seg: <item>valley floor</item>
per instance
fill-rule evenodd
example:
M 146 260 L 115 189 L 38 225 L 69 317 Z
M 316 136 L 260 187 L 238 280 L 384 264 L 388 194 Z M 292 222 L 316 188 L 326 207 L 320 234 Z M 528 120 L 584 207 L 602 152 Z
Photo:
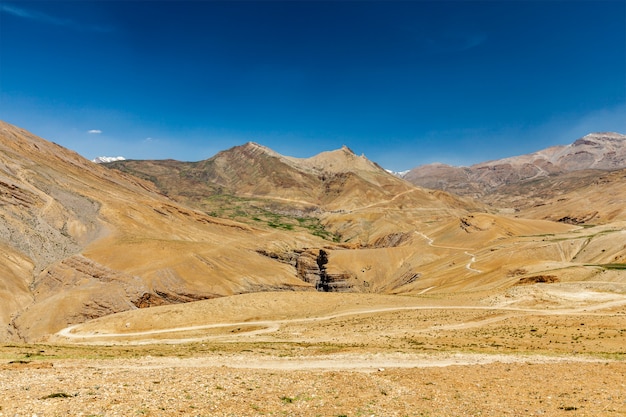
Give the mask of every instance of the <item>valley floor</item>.
M 626 296 L 618 284 L 585 283 L 518 286 L 499 294 L 424 295 L 409 297 L 366 294 L 258 293 L 118 314 L 66 329 L 45 344 L 0 346 L 0 416 L 174 416 L 531 416 L 626 416 Z

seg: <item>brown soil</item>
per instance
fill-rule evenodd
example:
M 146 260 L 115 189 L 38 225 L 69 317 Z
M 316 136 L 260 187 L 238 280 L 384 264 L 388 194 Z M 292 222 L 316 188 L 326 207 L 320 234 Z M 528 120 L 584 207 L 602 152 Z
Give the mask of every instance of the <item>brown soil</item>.
M 481 295 L 409 297 L 350 294 L 282 293 L 249 294 L 183 305 L 154 308 L 149 316 L 144 309 L 99 319 L 71 329 L 54 340 L 63 344 L 0 346 L 0 416 L 134 416 L 476 416 L 626 416 L 626 298 L 616 283 L 602 284 L 604 290 L 585 284 L 543 284 L 514 287 L 500 296 Z
M 200 358 L 191 360 L 141 358 L 134 360 L 58 360 L 52 368 L 2 369 L 0 383 L 2 394 L 0 415 L 57 416 L 75 415 L 108 416 L 120 415 L 171 416 L 259 416 L 264 415 L 287 416 L 524 416 L 536 415 L 557 416 L 619 416 L 626 414 L 626 364 L 622 362 L 577 362 L 537 363 L 531 359 L 515 363 L 496 362 L 485 364 L 440 366 L 435 363 L 425 367 L 380 369 L 371 371 L 325 369 L 317 370 L 236 368 L 212 363 L 213 358 Z M 247 356 L 243 353 L 231 358 L 238 362 Z M 254 355 L 246 360 L 254 362 Z

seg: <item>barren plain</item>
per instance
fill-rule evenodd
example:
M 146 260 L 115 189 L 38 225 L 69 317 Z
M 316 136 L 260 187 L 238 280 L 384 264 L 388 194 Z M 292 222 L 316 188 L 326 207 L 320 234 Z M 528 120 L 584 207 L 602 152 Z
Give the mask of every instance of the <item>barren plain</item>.
M 457 296 L 388 296 L 372 294 L 302 293 L 256 293 L 115 314 L 63 330 L 47 344 L 3 346 L 0 350 L 1 416 L 121 415 L 184 416 L 364 416 L 617 416 L 626 414 L 626 287 L 613 283 L 570 283 L 515 286 L 499 296 L 479 292 Z

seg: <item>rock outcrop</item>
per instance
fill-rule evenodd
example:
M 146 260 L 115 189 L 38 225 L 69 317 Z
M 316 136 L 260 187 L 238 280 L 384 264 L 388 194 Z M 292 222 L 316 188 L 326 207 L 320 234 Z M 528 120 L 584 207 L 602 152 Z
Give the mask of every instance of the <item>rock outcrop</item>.
M 297 260 L 296 267 L 298 277 L 304 281 L 313 285 L 317 291 L 326 292 L 349 292 L 355 290 L 350 280 L 351 275 L 347 273 L 330 273 L 327 271 L 328 257 L 329 255 L 326 249 L 314 249 L 303 252 Z

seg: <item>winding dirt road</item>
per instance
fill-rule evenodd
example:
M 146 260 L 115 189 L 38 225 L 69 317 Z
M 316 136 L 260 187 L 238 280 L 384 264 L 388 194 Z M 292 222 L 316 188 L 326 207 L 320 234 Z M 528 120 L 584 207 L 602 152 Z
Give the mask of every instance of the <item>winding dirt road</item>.
M 415 233 L 427 240 L 429 246 L 441 248 L 446 249 L 459 250 L 459 251 L 463 250 L 465 255 L 469 256 L 472 259 L 466 264 L 465 268 L 469 271 L 477 273 L 482 273 L 483 271 L 473 268 L 472 269 L 472 264 L 477 262 L 476 255 L 472 254 L 473 253 L 468 252 L 469 248 L 464 248 L 447 246 L 435 245 L 434 243 L 434 239 L 421 232 L 415 231 Z
M 79 333 L 80 324 L 67 327 L 56 333 L 58 337 L 77 343 L 86 344 L 109 344 L 121 339 L 214 329 L 223 328 L 237 328 L 239 332 L 219 335 L 206 335 L 190 338 L 159 339 L 155 340 L 148 339 L 124 341 L 123 344 L 184 343 L 247 336 L 270 333 L 278 331 L 282 325 L 316 322 L 344 317 L 381 313 L 421 310 L 466 310 L 509 312 L 518 314 L 545 315 L 604 315 L 595 311 L 626 305 L 626 296 L 615 294 L 612 299 L 606 300 L 606 294 L 602 294 L 599 300 L 605 300 L 596 304 L 564 309 L 543 309 L 502 306 L 469 306 L 465 305 L 449 306 L 412 306 L 357 309 L 334 314 L 315 317 L 275 320 L 242 321 L 149 330 L 139 332 L 109 333 L 91 332 Z M 421 332 L 440 330 L 463 329 L 482 326 L 510 318 L 513 314 L 506 314 L 501 316 L 470 322 L 443 326 L 439 325 L 431 326 L 419 331 Z M 588 292 L 589 297 L 593 296 L 592 292 Z

